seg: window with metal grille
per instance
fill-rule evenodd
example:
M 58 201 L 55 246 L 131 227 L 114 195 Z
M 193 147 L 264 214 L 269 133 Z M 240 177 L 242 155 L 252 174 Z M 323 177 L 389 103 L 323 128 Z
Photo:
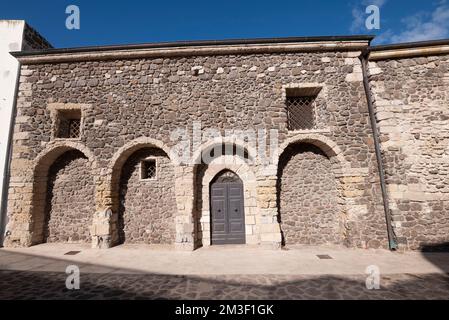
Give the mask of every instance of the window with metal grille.
M 316 106 L 316 99 L 321 91 L 322 87 L 320 86 L 312 86 L 308 85 L 304 86 L 295 86 L 286 87 L 286 104 L 288 124 L 288 130 L 300 130 L 316 128 L 316 121 L 315 116 L 316 112 L 315 108 Z
M 315 127 L 315 102 L 316 96 L 308 96 L 288 97 L 286 102 L 287 108 L 288 130 L 294 130 L 311 129 Z
M 80 125 L 81 121 L 78 119 L 72 119 L 68 121 L 70 122 L 69 123 L 68 138 L 76 138 L 80 137 Z
M 154 159 L 146 159 L 141 162 L 141 179 L 144 180 L 152 180 L 156 179 L 156 160 Z
M 75 139 L 80 138 L 81 134 L 81 110 L 59 110 L 57 115 L 56 136 L 58 138 Z

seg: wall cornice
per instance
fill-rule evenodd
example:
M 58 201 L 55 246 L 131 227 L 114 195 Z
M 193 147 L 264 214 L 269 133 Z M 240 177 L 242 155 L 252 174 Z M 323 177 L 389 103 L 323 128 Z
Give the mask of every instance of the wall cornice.
M 308 52 L 337 51 L 361 51 L 366 48 L 370 43 L 366 40 L 356 40 L 352 41 L 324 41 L 297 43 L 255 44 L 217 45 L 178 47 L 144 48 L 140 49 L 136 48 L 127 48 L 111 50 L 102 50 L 98 48 L 94 50 L 71 51 L 57 50 L 46 52 L 40 52 L 25 54 L 20 52 L 12 53 L 20 62 L 23 65 L 33 64 L 56 63 L 91 61 L 113 60 L 128 59 L 153 58 L 176 57 L 217 55 L 227 55 L 264 54 L 285 53 Z

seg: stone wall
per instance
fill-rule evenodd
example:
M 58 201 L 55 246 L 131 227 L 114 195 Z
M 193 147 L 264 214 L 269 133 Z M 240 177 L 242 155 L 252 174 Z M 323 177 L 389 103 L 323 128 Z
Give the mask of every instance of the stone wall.
M 34 50 L 41 50 L 46 49 L 53 48 L 51 44 L 34 29 L 27 24 L 25 23 L 24 31 L 23 36 L 23 44 L 22 49 L 23 51 Z
M 174 216 L 177 209 L 174 188 L 175 179 L 173 166 L 165 153 L 159 149 L 151 148 L 145 148 L 135 152 L 129 157 L 122 170 L 120 185 L 119 237 L 122 243 L 174 244 L 175 229 Z M 152 180 L 141 180 L 140 162 L 149 157 L 156 159 L 157 175 L 156 179 Z
M 89 169 L 88 161 L 84 155 L 78 151 L 68 151 L 58 158 L 49 169 L 46 205 L 45 216 L 46 214 L 46 224 L 44 227 L 44 241 L 49 242 L 91 242 L 90 228 L 95 210 L 95 190 L 94 179 L 92 173 Z
M 322 103 L 317 113 L 321 115 L 318 120 L 319 130 L 336 141 L 354 167 L 369 167 L 371 151 L 366 141 L 369 137 L 369 127 L 362 83 L 359 60 L 355 58 L 359 53 L 331 53 L 292 54 L 202 57 L 159 59 L 104 61 L 33 65 L 27 65 L 22 68 L 23 83 L 22 92 L 29 92 L 30 96 L 24 99 L 31 108 L 23 109 L 17 126 L 22 135 L 32 132 L 36 138 L 22 139 L 22 144 L 31 146 L 38 137 L 46 141 L 52 139 L 50 110 L 46 107 L 50 103 L 76 103 L 91 104 L 92 108 L 86 110 L 82 141 L 95 151 L 101 162 L 105 163 L 120 146 L 138 137 L 149 136 L 170 145 L 175 144 L 170 139 L 171 130 L 190 125 L 195 121 L 201 121 L 203 129 L 209 128 L 230 129 L 280 129 L 280 143 L 286 138 L 286 115 L 284 101 L 284 85 L 295 83 L 300 84 L 307 83 L 323 86 L 322 95 L 326 103 Z M 196 66 L 202 66 L 203 73 L 196 75 L 190 70 Z M 31 149 L 34 155 L 43 150 L 43 145 Z
M 282 156 L 279 163 L 278 196 L 281 227 L 286 245 L 303 244 L 315 245 L 322 244 L 339 244 L 343 243 L 340 229 L 341 207 L 338 200 L 337 181 L 335 177 L 333 165 L 326 155 L 316 146 L 305 144 L 297 144 L 289 147 Z
M 415 249 L 444 244 L 449 241 L 449 72 L 449 55 L 425 56 L 373 62 L 369 63 L 370 82 L 380 135 L 394 229 L 401 246 Z
M 102 230 L 102 235 L 115 232 L 117 220 L 114 204 L 116 197 L 113 192 L 117 171 L 122 167 L 111 165 L 120 152 L 127 152 L 126 146 L 146 137 L 169 149 L 177 142 L 170 139 L 173 129 L 185 128 L 191 129 L 193 121 L 200 121 L 203 129 L 253 129 L 278 130 L 278 145 L 285 145 L 314 135 L 315 140 L 309 142 L 317 145 L 340 165 L 338 174 L 343 220 L 346 225 L 348 245 L 359 247 L 386 247 L 386 231 L 375 157 L 359 58 L 360 51 L 330 51 L 262 54 L 246 54 L 130 59 L 22 65 L 13 148 L 12 181 L 9 214 L 11 218 L 9 240 L 24 244 L 28 243 L 29 203 L 14 196 L 28 183 L 33 175 L 30 171 L 36 164 L 34 159 L 56 142 L 65 143 L 53 136 L 54 119 L 51 105 L 82 105 L 82 136 L 76 141 L 90 151 L 98 169 L 96 173 L 96 212 L 103 212 L 111 206 L 113 210 L 109 226 L 95 226 L 92 230 Z M 258 209 L 251 227 L 254 242 L 279 242 L 280 236 L 277 222 L 276 193 L 277 157 L 270 167 L 258 166 L 252 187 L 255 191 L 253 202 Z M 176 220 L 176 242 L 192 244 L 194 237 L 194 199 L 200 196 L 193 193 L 195 179 L 193 165 L 175 166 Z M 317 101 L 317 128 L 299 132 L 288 132 L 285 104 L 285 88 L 304 85 L 322 87 Z M 101 221 L 108 221 L 107 215 L 102 215 Z M 205 144 L 211 138 L 205 137 L 201 142 Z

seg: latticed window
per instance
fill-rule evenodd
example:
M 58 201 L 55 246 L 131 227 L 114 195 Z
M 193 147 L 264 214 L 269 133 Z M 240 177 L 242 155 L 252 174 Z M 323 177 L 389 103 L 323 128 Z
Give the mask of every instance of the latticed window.
M 58 118 L 56 126 L 56 137 L 60 138 L 73 139 L 80 138 L 81 134 L 81 110 L 59 110 L 57 116 Z
M 152 179 L 152 180 L 156 179 L 156 160 L 154 159 L 146 159 L 141 162 L 141 179 L 144 180 L 148 180 Z
M 296 130 L 311 129 L 315 127 L 315 102 L 316 96 L 315 95 L 311 96 L 287 96 L 286 102 L 287 108 L 288 130 Z
M 80 127 L 81 121 L 78 119 L 72 119 L 68 121 L 70 122 L 69 123 L 68 138 L 76 138 L 80 137 Z

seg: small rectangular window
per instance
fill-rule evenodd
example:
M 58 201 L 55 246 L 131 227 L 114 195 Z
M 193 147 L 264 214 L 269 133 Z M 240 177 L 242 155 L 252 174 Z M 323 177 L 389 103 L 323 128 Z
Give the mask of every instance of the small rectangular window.
M 312 129 L 316 127 L 315 113 L 316 99 L 321 89 L 320 87 L 300 87 L 298 88 L 287 88 L 286 93 L 286 106 L 287 112 L 288 130 L 299 130 Z
M 156 160 L 154 159 L 146 159 L 141 162 L 141 179 L 144 180 L 155 180 L 156 178 Z
M 58 138 L 62 138 L 75 139 L 81 136 L 81 110 L 59 110 L 57 115 L 58 119 L 57 120 L 57 126 L 56 135 Z
M 314 108 L 315 102 L 315 96 L 307 96 L 305 97 L 287 97 L 287 105 L 288 127 L 289 130 L 297 130 L 310 129 L 314 128 L 315 124 L 315 118 L 314 114 L 315 112 Z

